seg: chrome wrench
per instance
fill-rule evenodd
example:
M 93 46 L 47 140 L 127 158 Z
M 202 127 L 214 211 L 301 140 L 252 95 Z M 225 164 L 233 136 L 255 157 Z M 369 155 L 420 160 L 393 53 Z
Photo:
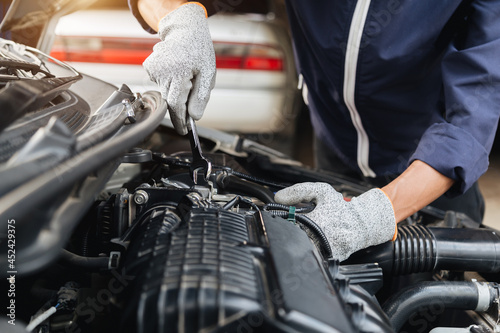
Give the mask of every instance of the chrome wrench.
M 208 181 L 211 171 L 212 167 L 211 162 L 206 159 L 202 154 L 200 143 L 194 120 L 189 116 L 189 122 L 190 128 L 188 134 L 191 146 L 192 154 L 192 162 L 190 167 L 190 171 L 193 182 L 197 185 L 198 171 L 203 170 L 205 174 L 203 174 L 205 181 Z

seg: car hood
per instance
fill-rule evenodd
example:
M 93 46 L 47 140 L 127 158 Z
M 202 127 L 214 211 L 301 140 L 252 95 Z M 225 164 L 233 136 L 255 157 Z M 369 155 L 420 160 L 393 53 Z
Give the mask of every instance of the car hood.
M 166 105 L 158 92 L 151 92 L 141 95 L 135 94 L 125 85 L 120 88 L 94 78 L 81 74 L 69 66 L 45 55 L 34 48 L 0 38 L 0 180 L 0 214 L 2 221 L 0 227 L 4 228 L 6 220 L 13 216 L 25 222 L 18 225 L 19 244 L 16 252 L 20 262 L 26 263 L 24 271 L 35 270 L 54 258 L 57 254 L 49 249 L 60 248 L 66 240 L 64 235 L 73 228 L 72 223 L 80 218 L 92 198 L 107 181 L 120 161 L 124 153 L 136 146 L 141 140 L 154 131 L 166 114 Z M 45 228 L 55 231 L 49 239 L 37 239 Z M 40 240 L 47 248 L 41 251 L 32 249 Z M 77 183 L 82 186 L 75 194 L 71 189 Z M 64 206 L 71 207 L 68 212 Z

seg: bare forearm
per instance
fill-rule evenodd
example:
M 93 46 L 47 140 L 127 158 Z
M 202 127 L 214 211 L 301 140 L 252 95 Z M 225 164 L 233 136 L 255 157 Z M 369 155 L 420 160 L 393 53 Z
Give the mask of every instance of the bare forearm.
M 138 0 L 137 5 L 140 13 L 143 18 L 148 25 L 155 30 L 158 31 L 158 26 L 161 19 L 168 14 L 177 8 L 181 5 L 187 3 L 187 0 Z
M 382 189 L 392 201 L 396 218 L 398 222 L 406 218 L 432 202 L 443 194 L 453 185 L 454 181 L 440 173 L 424 162 L 416 160 L 397 178 Z

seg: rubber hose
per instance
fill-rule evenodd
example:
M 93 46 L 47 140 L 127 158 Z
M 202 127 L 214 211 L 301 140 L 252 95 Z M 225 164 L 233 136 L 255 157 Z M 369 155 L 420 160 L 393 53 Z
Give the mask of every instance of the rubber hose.
M 257 198 L 265 203 L 274 203 L 274 193 L 265 187 L 261 185 L 248 181 L 241 179 L 238 177 L 233 175 L 222 173 L 217 178 L 217 183 L 220 188 L 227 191 L 233 191 L 237 193 L 243 193 Z
M 493 230 L 464 228 L 457 229 L 447 228 L 430 228 L 419 225 L 407 226 L 398 228 L 398 235 L 396 240 L 362 250 L 355 253 L 345 262 L 349 264 L 372 262 L 377 262 L 386 274 L 401 275 L 431 271 L 439 269 L 457 271 L 474 271 L 488 273 L 495 273 L 500 272 L 500 238 Z
M 77 255 L 64 249 L 63 248 L 61 257 L 62 261 L 73 267 L 83 268 L 91 270 L 104 270 L 108 269 L 109 265 L 109 257 L 85 257 Z
M 402 290 L 393 296 L 383 305 L 383 309 L 387 314 L 396 333 L 401 329 L 413 313 L 417 313 L 421 307 L 428 308 L 435 306 L 440 309 L 446 308 L 450 309 L 475 310 L 478 305 L 479 295 L 477 285 L 473 282 L 450 282 L 435 281 L 431 282 L 423 282 L 417 285 Z M 490 305 L 493 298 L 490 290 Z
M 272 181 L 265 180 L 254 176 L 239 172 L 232 170 L 231 173 L 232 174 L 240 178 L 241 178 L 257 183 L 264 185 L 270 186 L 282 189 L 286 187 L 285 185 L 272 182 Z

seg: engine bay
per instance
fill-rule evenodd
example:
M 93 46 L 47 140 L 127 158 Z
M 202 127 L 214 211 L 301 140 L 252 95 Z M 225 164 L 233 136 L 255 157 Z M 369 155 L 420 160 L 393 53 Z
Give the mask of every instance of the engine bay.
M 235 158 L 223 153 L 211 153 L 208 158 L 214 162 L 214 170 L 208 182 L 193 184 L 189 174 L 189 153 L 166 154 L 137 148 L 123 157 L 128 162 L 122 164 L 79 223 L 56 262 L 29 277 L 33 285 L 22 292 L 22 299 L 51 294 L 52 298 L 40 299 L 38 313 L 45 311 L 49 304 L 60 304 L 57 312 L 39 326 L 39 332 L 206 332 L 394 332 L 439 331 L 442 327 L 459 322 L 469 332 L 493 332 L 497 323 L 499 291 L 494 279 L 500 268 L 498 262 L 500 239 L 494 231 L 477 227 L 470 219 L 458 213 L 434 211 L 431 207 L 410 219 L 401 227 L 397 241 L 360 251 L 343 263 L 330 258 L 328 241 L 317 226 L 302 215 L 315 207 L 307 204 L 293 209 L 273 203 L 273 192 L 289 184 L 283 178 L 295 178 L 302 169 L 303 177 L 314 177 L 314 172 L 292 165 L 269 163 L 269 157 Z M 278 182 L 250 175 L 246 168 L 261 168 L 282 174 Z M 339 183 L 346 197 L 354 195 L 363 188 Z M 342 180 L 326 174 L 331 183 Z M 125 180 L 122 187 L 115 185 Z

